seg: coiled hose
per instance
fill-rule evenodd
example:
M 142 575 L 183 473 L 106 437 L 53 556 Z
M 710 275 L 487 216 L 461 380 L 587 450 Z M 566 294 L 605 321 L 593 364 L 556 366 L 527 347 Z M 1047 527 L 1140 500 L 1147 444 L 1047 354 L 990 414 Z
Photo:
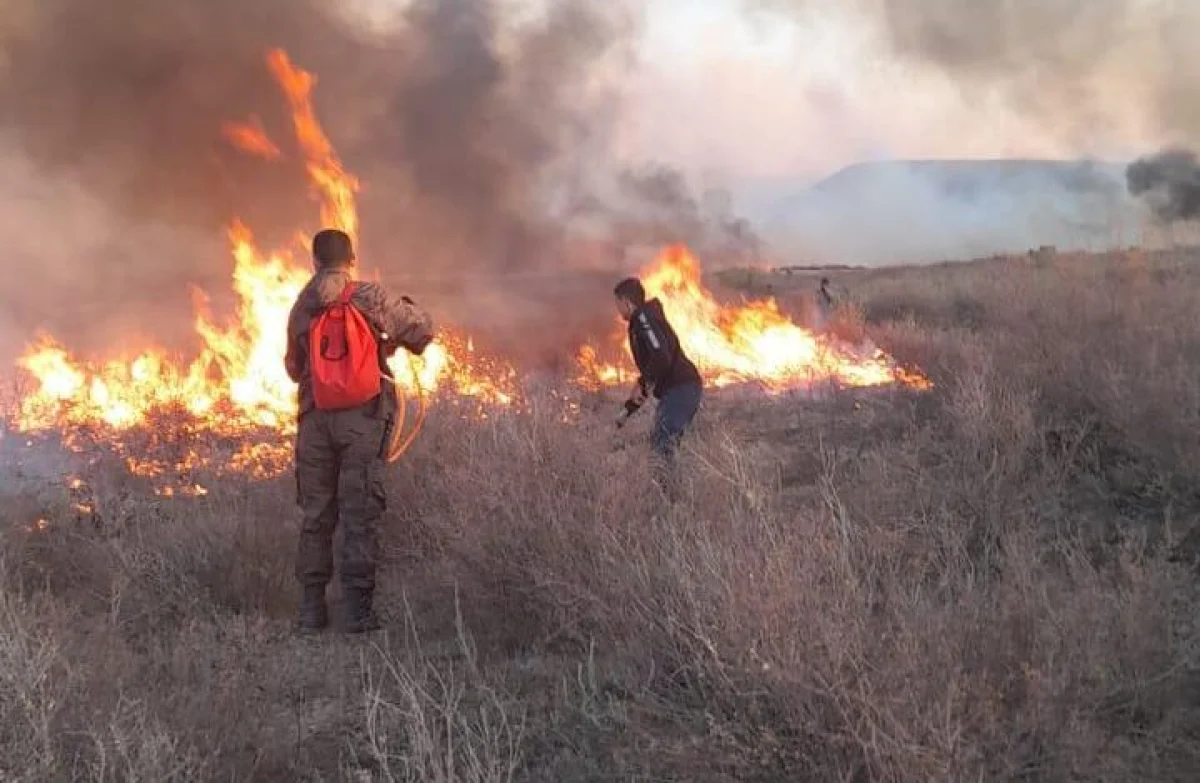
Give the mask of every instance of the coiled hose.
M 397 461 L 411 446 L 423 425 L 427 410 L 426 402 L 417 371 L 411 357 L 409 357 L 409 363 L 417 398 L 418 410 L 416 422 L 407 437 L 402 437 L 407 417 L 407 400 L 405 391 L 395 378 L 384 373 L 380 373 L 382 378 L 393 385 L 397 394 L 397 416 L 387 445 L 386 458 L 389 464 Z

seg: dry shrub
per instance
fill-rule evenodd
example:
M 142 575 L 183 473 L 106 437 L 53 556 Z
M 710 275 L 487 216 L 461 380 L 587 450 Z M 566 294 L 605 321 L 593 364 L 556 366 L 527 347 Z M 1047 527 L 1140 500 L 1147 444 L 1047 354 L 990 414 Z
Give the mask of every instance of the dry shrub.
M 54 746 L 58 704 L 63 694 L 63 664 L 51 625 L 40 617 L 44 612 L 45 602 L 26 599 L 20 595 L 5 591 L 0 596 L 0 745 L 5 751 L 0 757 L 0 770 L 7 779 L 42 779 L 57 773 Z
M 1034 392 L 1002 376 L 983 354 L 944 393 L 944 414 L 932 422 L 911 421 L 902 438 L 845 453 L 825 452 L 819 503 L 804 508 L 782 504 L 770 447 L 753 448 L 718 429 L 688 449 L 693 491 L 683 505 L 663 510 L 641 472 L 606 472 L 604 450 L 576 442 L 568 458 L 569 434 L 524 418 L 497 423 L 464 454 L 436 450 L 437 467 L 420 471 L 450 482 L 432 493 L 454 495 L 455 465 L 495 465 L 494 479 L 472 474 L 472 500 L 455 508 L 455 526 L 470 531 L 451 547 L 456 559 L 488 575 L 485 600 L 493 616 L 522 619 L 521 634 L 528 648 L 567 638 L 581 652 L 602 638 L 614 669 L 639 672 L 648 695 L 701 713 L 722 770 L 739 778 L 799 774 L 831 779 L 954 779 L 1031 774 L 1118 775 L 1132 760 L 1101 754 L 1086 760 L 1063 748 L 1103 746 L 1114 733 L 1094 717 L 1117 692 L 1129 700 L 1162 699 L 1153 679 L 1177 664 L 1181 650 L 1171 649 L 1172 595 L 1181 585 L 1168 564 L 1132 549 L 1119 555 L 1117 572 L 1104 572 L 1058 519 L 1067 500 L 1070 454 L 1045 449 L 1034 418 Z M 508 459 L 529 460 L 528 468 L 553 472 L 554 489 L 498 468 Z M 1176 716 L 1183 706 L 1167 699 L 1157 709 Z M 819 423 L 810 441 L 822 442 Z
M 292 636 L 297 591 L 291 573 L 298 519 L 291 476 L 264 483 L 196 476 L 211 490 L 204 498 L 155 499 L 111 459 L 85 468 L 95 512 L 80 516 L 62 485 L 9 475 L 0 488 L 8 525 L 0 607 L 0 770 L 19 780 L 582 780 L 649 777 L 696 780 L 1187 780 L 1200 764 L 1193 740 L 1200 725 L 1195 575 L 1169 558 L 1196 515 L 1198 385 L 1192 374 L 1200 339 L 1189 308 L 1196 281 L 1188 266 L 1166 261 L 1059 257 L 874 275 L 853 288 L 863 310 L 847 320 L 900 359 L 918 362 L 937 384 L 928 394 L 843 393 L 829 400 L 765 400 L 712 394 L 682 456 L 684 498 L 671 506 L 652 483 L 646 459 L 649 414 L 615 433 L 607 399 L 567 425 L 554 405 L 472 421 L 438 405 L 412 452 L 392 473 L 379 601 L 386 632 L 371 640 Z M 46 530 L 24 529 L 33 515 L 49 520 Z
M 887 297 L 902 300 L 929 296 L 932 289 L 943 299 L 966 296 L 982 303 L 991 327 L 978 340 L 1002 378 L 1032 391 L 1036 426 L 1052 438 L 1067 438 L 1084 429 L 1089 433 L 1079 458 L 1092 458 L 1094 473 L 1124 472 L 1125 476 L 1106 475 L 1101 490 L 1125 495 L 1127 501 L 1145 506 L 1160 525 L 1164 516 L 1184 517 L 1200 510 L 1193 487 L 1200 478 L 1200 451 L 1192 434 L 1200 424 L 1200 383 L 1193 368 L 1200 357 L 1200 326 L 1194 317 L 1194 294 L 1198 281 L 1191 255 L 1178 251 L 1172 253 L 1086 256 L 1057 255 L 1052 265 L 1035 266 L 1022 260 L 962 268 L 875 283 L 867 297 L 879 290 Z M 877 336 L 908 358 L 919 360 L 937 377 L 953 383 L 962 366 L 947 360 L 963 342 L 961 333 L 931 321 L 912 320 L 880 329 Z
M 480 670 L 473 641 L 459 620 L 457 624 L 458 660 L 448 664 L 431 659 L 424 649 L 410 614 L 406 614 L 403 643 L 390 648 L 376 644 L 361 653 L 362 691 L 365 704 L 364 756 L 355 766 L 372 770 L 384 781 L 412 781 L 490 783 L 513 780 L 521 761 L 524 721 L 521 704 L 490 683 Z
M 865 327 L 865 315 L 861 305 L 852 301 L 841 301 L 837 305 L 830 318 L 828 326 L 828 332 L 838 339 L 850 345 L 861 345 L 867 337 L 867 331 Z
M 80 779 L 100 783 L 126 781 L 192 781 L 213 774 L 200 754 L 171 733 L 162 723 L 149 717 L 144 707 L 136 701 L 120 701 L 106 724 L 88 729 L 93 748 L 91 759 Z

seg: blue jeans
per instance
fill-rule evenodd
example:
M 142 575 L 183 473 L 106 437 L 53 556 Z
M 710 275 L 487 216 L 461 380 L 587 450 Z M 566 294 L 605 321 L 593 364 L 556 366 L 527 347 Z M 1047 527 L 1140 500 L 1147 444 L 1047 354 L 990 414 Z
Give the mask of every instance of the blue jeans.
M 702 387 L 695 384 L 684 384 L 665 391 L 657 404 L 652 439 L 654 450 L 659 457 L 669 464 L 673 462 L 680 439 L 696 415 L 703 397 Z

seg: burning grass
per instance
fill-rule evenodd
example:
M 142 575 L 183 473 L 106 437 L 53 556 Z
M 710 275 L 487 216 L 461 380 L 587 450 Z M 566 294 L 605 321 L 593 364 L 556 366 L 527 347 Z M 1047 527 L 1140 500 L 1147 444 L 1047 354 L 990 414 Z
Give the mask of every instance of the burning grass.
M 138 356 L 82 361 L 48 334 L 36 339 L 18 362 L 35 384 L 19 401 L 9 418 L 24 435 L 61 434 L 76 451 L 100 447 L 121 453 L 134 475 L 190 473 L 203 463 L 262 477 L 280 471 L 280 444 L 294 429 L 295 387 L 283 368 L 289 310 L 311 274 L 310 265 L 288 250 L 262 252 L 248 227 L 235 219 L 227 232 L 233 258 L 232 285 L 240 305 L 225 325 L 208 313 L 206 296 L 198 291 L 194 329 L 201 345 L 197 356 L 187 361 L 150 348 Z M 770 298 L 738 305 L 722 305 L 703 284 L 699 261 L 682 246 L 669 248 L 645 273 L 648 293 L 661 298 L 668 316 L 710 385 L 718 387 L 751 382 L 775 392 L 832 381 L 851 386 L 904 385 L 928 389 L 928 380 L 918 372 L 901 368 L 878 349 L 863 350 L 816 334 L 793 323 Z M 535 402 L 526 396 L 517 369 L 501 357 L 476 352 L 472 337 L 439 322 L 436 339 L 419 359 L 401 352 L 392 371 L 404 395 L 446 400 L 478 419 L 508 408 L 527 408 Z M 317 78 L 294 65 L 283 50 L 271 50 L 265 60 L 290 109 L 295 140 L 317 202 L 322 226 L 342 229 L 356 239 L 359 226 L 356 199 L 360 181 L 345 169 L 316 115 L 312 100 Z M 593 391 L 630 380 L 622 330 L 617 326 L 612 334 L 579 348 L 580 364 L 571 388 L 556 390 L 550 398 L 558 403 L 581 388 Z M 256 118 L 224 126 L 223 137 L 241 151 L 274 163 L 285 156 Z M 561 416 L 570 418 L 576 405 L 567 400 Z M 243 444 L 235 454 L 225 447 L 229 440 Z M 216 451 L 192 443 L 221 442 Z
M 288 249 L 264 252 L 257 246 L 251 229 L 236 219 L 227 232 L 233 258 L 232 285 L 240 306 L 226 324 L 219 324 L 208 311 L 204 292 L 196 292 L 197 310 L 194 325 L 202 349 L 188 362 L 151 348 L 138 356 L 82 361 L 48 334 L 41 337 L 24 353 L 19 366 L 37 382 L 31 393 L 20 399 L 15 416 L 16 428 L 26 433 L 69 429 L 86 431 L 85 437 L 106 429 L 119 434 L 179 421 L 179 439 L 204 431 L 220 437 L 247 437 L 264 428 L 286 435 L 294 428 L 295 387 L 283 369 L 288 312 L 311 273 L 311 266 Z M 319 208 L 321 224 L 357 235 L 357 179 L 346 171 L 318 122 L 311 100 L 316 78 L 293 64 L 284 51 L 272 49 L 265 60 L 291 110 L 294 134 Z M 405 360 L 395 369 L 398 385 L 409 393 L 444 391 L 490 404 L 509 404 L 514 396 L 513 371 L 498 359 L 475 355 L 471 339 L 442 324 L 439 337 L 422 358 Z M 265 151 L 279 149 L 260 126 L 253 123 L 226 125 L 225 137 L 238 148 L 272 161 L 280 156 Z
M 691 478 L 680 506 L 662 509 L 644 471 L 645 418 L 615 435 L 602 399 L 565 425 L 550 407 L 501 408 L 482 422 L 437 405 L 414 448 L 392 472 L 381 602 L 387 631 L 372 640 L 299 639 L 289 632 L 297 597 L 290 570 L 296 521 L 290 477 L 259 480 L 201 465 L 192 477 L 207 494 L 162 498 L 115 456 L 5 440 L 0 497 L 7 521 L 0 620 L 0 772 L 13 779 L 172 780 L 593 780 L 601 777 L 703 780 L 1189 780 L 1200 764 L 1194 739 L 1200 727 L 1195 550 L 1200 454 L 1194 436 L 1200 393 L 1193 371 L 1200 344 L 1191 305 L 1200 283 L 1187 258 L 1168 255 L 1132 268 L 1124 256 L 896 272 L 841 280 L 859 301 L 870 335 L 894 354 L 929 369 L 934 389 L 848 389 L 824 399 L 712 397 L 684 458 Z

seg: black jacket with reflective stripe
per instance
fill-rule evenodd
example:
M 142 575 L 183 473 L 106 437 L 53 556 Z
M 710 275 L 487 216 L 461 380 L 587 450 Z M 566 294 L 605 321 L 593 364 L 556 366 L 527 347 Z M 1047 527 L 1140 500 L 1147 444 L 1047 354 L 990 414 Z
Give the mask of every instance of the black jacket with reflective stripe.
M 661 303 L 656 299 L 652 299 L 636 310 L 629 321 L 628 332 L 631 351 L 641 376 L 639 380 L 645 389 L 658 400 L 668 389 L 687 384 L 702 385 L 700 373 L 684 352 L 676 334 L 666 319 Z

